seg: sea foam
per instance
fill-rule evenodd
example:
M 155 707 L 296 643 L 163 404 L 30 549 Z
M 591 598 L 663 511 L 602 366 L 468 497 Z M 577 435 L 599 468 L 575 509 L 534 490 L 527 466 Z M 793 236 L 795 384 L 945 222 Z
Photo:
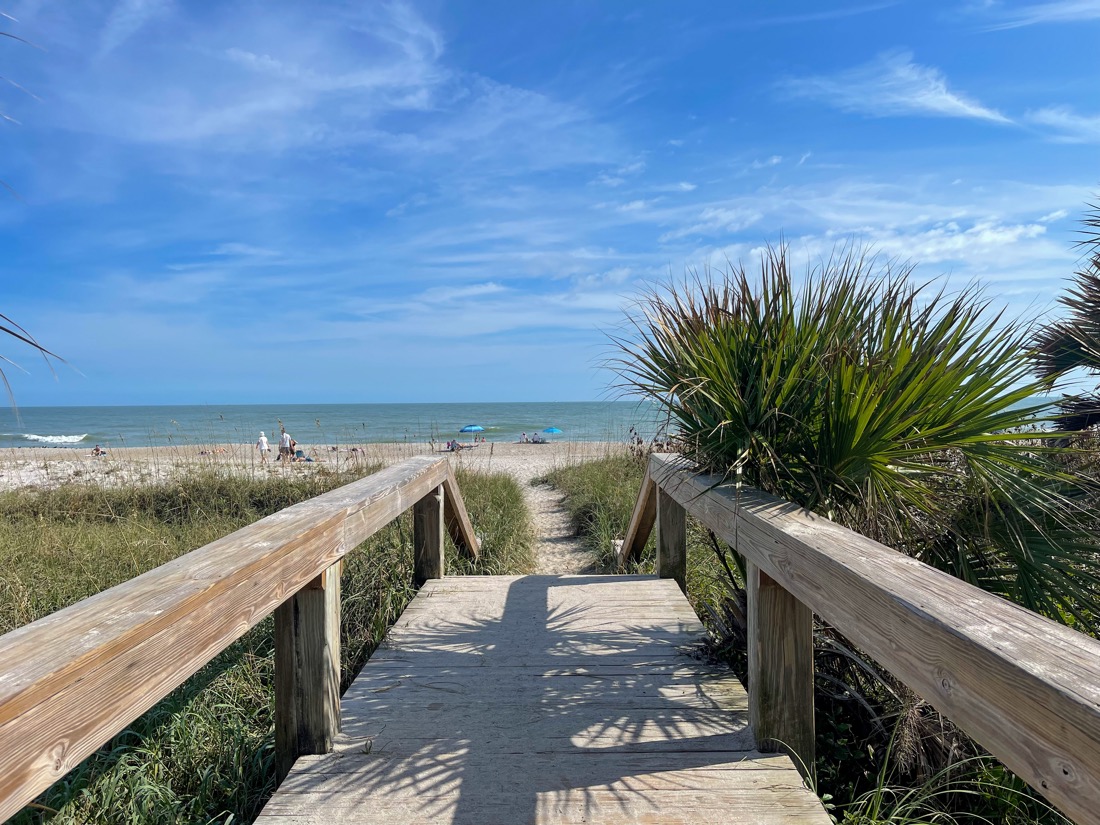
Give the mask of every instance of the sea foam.
M 31 441 L 52 444 L 74 444 L 79 443 L 88 437 L 88 433 L 77 435 L 42 435 L 25 433 L 20 436 L 26 440 Z

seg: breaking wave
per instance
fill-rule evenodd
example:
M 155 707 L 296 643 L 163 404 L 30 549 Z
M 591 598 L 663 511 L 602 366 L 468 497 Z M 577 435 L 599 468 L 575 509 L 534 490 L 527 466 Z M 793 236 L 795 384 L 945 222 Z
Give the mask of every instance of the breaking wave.
M 24 433 L 19 435 L 24 439 L 28 441 L 50 444 L 75 444 L 79 443 L 88 437 L 88 433 L 77 435 L 43 435 Z

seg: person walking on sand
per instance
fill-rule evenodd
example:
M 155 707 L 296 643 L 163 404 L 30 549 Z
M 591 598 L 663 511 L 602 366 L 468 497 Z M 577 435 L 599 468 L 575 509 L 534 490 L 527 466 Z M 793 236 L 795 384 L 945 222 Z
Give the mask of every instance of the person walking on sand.
M 279 450 L 279 455 L 277 460 L 288 461 L 293 457 L 292 450 L 292 439 L 289 433 L 284 428 L 281 434 Z
M 256 445 L 260 454 L 260 462 L 263 464 L 267 463 L 267 454 L 269 451 L 268 441 L 263 431 L 261 431 Z

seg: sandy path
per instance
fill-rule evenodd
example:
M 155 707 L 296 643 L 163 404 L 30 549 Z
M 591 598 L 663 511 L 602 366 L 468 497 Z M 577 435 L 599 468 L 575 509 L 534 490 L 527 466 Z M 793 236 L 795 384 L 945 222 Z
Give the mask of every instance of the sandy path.
M 533 484 L 535 480 L 557 467 L 607 455 L 618 446 L 604 443 L 557 442 L 550 444 L 487 444 L 450 456 L 456 463 L 475 470 L 508 473 L 519 483 L 530 511 L 536 538 L 536 572 L 540 574 L 572 574 L 592 572 L 594 561 L 592 555 L 584 546 L 582 539 L 575 535 L 567 513 L 562 503 L 563 495 L 548 484 Z
M 0 452 L 0 489 L 27 487 L 50 487 L 75 480 L 121 485 L 162 481 L 190 468 L 213 465 L 234 467 L 242 472 L 256 474 L 299 473 L 350 461 L 393 463 L 409 457 L 434 452 L 430 444 L 361 444 L 353 454 L 346 445 L 335 451 L 326 446 L 301 445 L 320 459 L 317 463 L 284 465 L 273 461 L 260 466 L 253 445 L 227 445 L 215 452 L 208 447 L 126 448 L 113 450 L 105 458 L 93 458 L 84 450 L 49 448 L 16 448 Z M 549 574 L 581 573 L 591 570 L 592 558 L 572 529 L 562 503 L 562 495 L 548 485 L 535 485 L 531 482 L 557 467 L 606 456 L 625 447 L 607 443 L 558 441 L 546 444 L 487 443 L 458 453 L 439 453 L 457 465 L 484 472 L 502 472 L 513 476 L 521 486 L 532 517 L 536 538 L 537 573 Z

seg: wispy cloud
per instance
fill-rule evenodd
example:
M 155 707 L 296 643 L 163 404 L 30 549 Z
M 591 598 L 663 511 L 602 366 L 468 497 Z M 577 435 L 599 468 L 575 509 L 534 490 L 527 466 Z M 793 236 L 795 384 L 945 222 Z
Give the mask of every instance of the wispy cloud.
M 778 155 L 772 155 L 765 159 L 756 159 L 750 164 L 750 168 L 754 170 L 758 170 L 779 165 L 783 160 L 782 156 Z
M 894 50 L 882 53 L 873 61 L 836 74 L 812 76 L 786 80 L 780 84 L 780 89 L 791 96 L 817 100 L 844 111 L 879 117 L 914 115 L 975 119 L 1004 124 L 1012 122 L 1001 113 L 949 88 L 945 76 L 938 68 L 916 64 L 910 51 Z
M 726 207 L 709 206 L 698 213 L 695 220 L 689 224 L 665 233 L 658 239 L 662 243 L 693 236 L 708 236 L 716 234 L 731 234 L 745 229 L 759 222 L 763 216 L 761 212 L 751 208 L 738 206 Z
M 1080 115 L 1067 106 L 1041 108 L 1027 114 L 1027 119 L 1031 122 L 1053 129 L 1057 133 L 1052 136 L 1054 141 L 1069 143 L 1100 143 L 1100 115 Z
M 108 17 L 100 36 L 99 55 L 104 56 L 122 45 L 151 20 L 166 13 L 171 7 L 171 0 L 118 0 Z
M 829 9 L 819 11 L 759 18 L 747 18 L 739 20 L 735 27 L 751 29 L 778 26 L 782 26 L 821 22 L 858 16 L 883 10 L 899 4 L 900 0 L 890 0 L 885 2 Z
M 990 5 L 984 11 L 991 13 L 996 21 L 988 27 L 993 30 L 1017 28 L 1039 24 L 1075 22 L 1100 19 L 1100 0 L 1053 0 L 1045 2 L 1007 6 L 999 4 Z

